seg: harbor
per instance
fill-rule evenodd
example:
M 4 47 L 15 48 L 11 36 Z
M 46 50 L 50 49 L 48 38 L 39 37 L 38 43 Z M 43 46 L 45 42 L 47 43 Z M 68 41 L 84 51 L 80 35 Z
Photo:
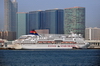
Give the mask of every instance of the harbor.
M 87 41 L 86 43 L 84 39 L 80 34 L 76 34 L 72 33 L 68 35 L 69 34 L 43 34 L 39 35 L 35 32 L 37 31 L 31 30 L 29 35 L 23 35 L 21 36 L 17 39 L 11 42 L 7 41 L 9 42 L 2 42 L 3 47 L 2 45 L 2 47 L 12 48 L 17 49 L 88 49 L 86 48 L 90 45 L 89 44 Z
M 22 35 L 18 38 L 12 41 L 7 40 L 3 39 L 0 39 L 0 49 L 14 50 L 17 49 L 15 50 L 19 49 L 17 50 L 22 49 L 100 49 L 100 42 L 99 38 L 95 38 L 95 41 L 93 37 L 92 40 L 90 36 L 89 38 L 91 39 L 86 38 L 82 38 L 84 37 L 80 34 L 76 34 L 71 31 L 70 34 L 38 34 L 34 29 L 30 31 L 29 34 L 25 35 Z
M 0 50 L 20 50 L 18 49 L 8 47 L 9 44 L 11 46 L 12 45 L 12 41 L 5 41 L 7 42 L 0 43 Z M 96 41 L 91 43 L 89 40 L 89 45 L 90 43 L 89 47 L 85 48 L 86 49 L 100 49 L 100 43 L 96 42 Z M 72 48 L 75 49 L 83 49 L 81 48 Z M 22 50 L 24 49 L 19 49 Z M 87 41 L 87 40 L 86 39 L 86 41 Z

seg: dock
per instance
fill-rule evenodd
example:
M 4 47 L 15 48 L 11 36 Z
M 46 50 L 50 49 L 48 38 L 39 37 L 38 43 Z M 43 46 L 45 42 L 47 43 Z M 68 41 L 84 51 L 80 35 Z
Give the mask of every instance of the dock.
M 15 48 L 0 48 L 0 50 L 15 50 Z

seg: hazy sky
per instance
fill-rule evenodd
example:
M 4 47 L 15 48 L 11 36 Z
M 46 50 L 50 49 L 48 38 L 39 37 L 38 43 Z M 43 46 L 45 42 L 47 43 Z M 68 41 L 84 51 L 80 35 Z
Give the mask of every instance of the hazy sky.
M 87 8 L 86 9 L 86 27 L 100 27 L 100 0 L 17 0 L 18 4 L 18 12 L 27 12 L 31 11 L 44 10 L 52 9 L 57 8 L 62 9 L 76 6 L 83 7 Z M 3 29 L 4 21 L 4 0 L 0 0 L 0 30 Z

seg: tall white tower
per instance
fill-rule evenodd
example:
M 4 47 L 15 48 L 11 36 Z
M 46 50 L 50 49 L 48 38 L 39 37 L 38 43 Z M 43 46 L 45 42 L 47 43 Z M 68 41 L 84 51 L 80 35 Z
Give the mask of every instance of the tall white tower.
M 4 12 L 5 16 L 4 14 L 4 19 L 5 25 L 4 23 L 5 27 L 4 25 L 4 30 L 9 31 L 11 31 L 16 32 L 17 28 L 16 29 L 17 21 L 16 17 L 17 15 L 16 16 L 17 10 L 17 4 L 16 0 L 4 0 Z

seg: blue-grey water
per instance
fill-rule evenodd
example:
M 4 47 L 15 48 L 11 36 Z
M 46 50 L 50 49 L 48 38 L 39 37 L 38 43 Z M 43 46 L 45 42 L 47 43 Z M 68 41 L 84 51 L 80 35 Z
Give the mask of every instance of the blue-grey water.
M 100 66 L 100 49 L 76 49 L 74 50 L 0 50 L 0 66 Z

